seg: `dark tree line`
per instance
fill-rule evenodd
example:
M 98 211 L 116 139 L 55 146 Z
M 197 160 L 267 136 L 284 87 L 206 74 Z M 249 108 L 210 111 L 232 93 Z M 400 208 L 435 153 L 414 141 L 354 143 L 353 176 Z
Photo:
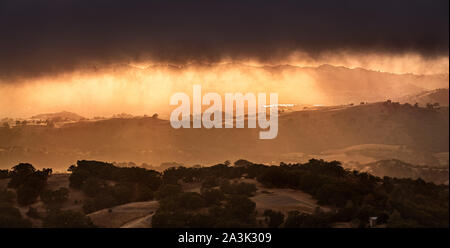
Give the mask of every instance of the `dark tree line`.
M 345 222 L 356 221 L 362 227 L 367 225 L 369 217 L 374 216 L 378 217 L 378 223 L 386 224 L 393 227 L 407 226 L 422 227 L 448 227 L 449 211 L 448 205 L 449 195 L 448 186 L 428 183 L 420 179 L 415 180 L 384 177 L 380 178 L 367 173 L 345 170 L 338 161 L 327 162 L 322 160 L 311 159 L 308 163 L 299 164 L 288 164 L 282 163 L 278 166 L 270 166 L 259 164 L 255 164 L 245 160 L 237 160 L 233 167 L 227 162 L 209 167 L 192 168 L 180 167 L 166 169 L 162 175 L 163 183 L 192 182 L 201 182 L 203 189 L 218 187 L 222 194 L 236 193 L 247 196 L 252 196 L 253 186 L 229 184 L 227 180 L 241 177 L 254 178 L 267 187 L 299 189 L 312 195 L 322 205 L 328 205 L 336 208 L 336 213 L 317 213 L 305 216 L 305 214 L 292 212 L 286 217 L 285 226 L 294 227 L 317 227 L 330 226 L 334 222 Z
M 366 173 L 346 170 L 336 161 L 329 162 L 313 159 L 306 163 L 290 164 L 282 163 L 278 166 L 255 164 L 245 160 L 238 160 L 232 165 L 226 162 L 208 167 L 187 168 L 182 166 L 169 168 L 162 173 L 137 167 L 117 167 L 112 164 L 94 161 L 78 161 L 76 166 L 71 166 L 70 187 L 84 191 L 89 198 L 84 203 L 84 209 L 86 213 L 129 202 L 156 199 L 160 201 L 160 207 L 154 216 L 152 224 L 156 227 L 248 227 L 257 226 L 255 204 L 250 198 L 257 190 L 255 185 L 246 183 L 229 183 L 234 179 L 245 177 L 255 179 L 266 187 L 299 189 L 312 195 L 320 204 L 334 207 L 335 211 L 325 212 L 317 211 L 313 214 L 294 212 L 284 213 L 268 210 L 264 214 L 266 224 L 271 227 L 328 227 L 337 222 L 357 222 L 362 227 L 366 226 L 370 216 L 378 216 L 378 222 L 391 227 L 448 227 L 448 201 L 449 195 L 448 186 L 428 183 L 420 179 L 379 178 Z M 8 187 L 16 189 L 16 193 L 6 190 L 0 192 L 0 226 L 22 227 L 30 225 L 11 204 L 15 201 L 22 205 L 34 203 L 39 196 L 48 209 L 46 213 L 37 213 L 36 209 L 29 208 L 28 217 L 42 219 L 45 226 L 52 227 L 92 227 L 92 223 L 84 214 L 61 210 L 61 206 L 68 199 L 68 189 L 50 190 L 46 188 L 47 179 L 52 169 L 36 170 L 31 164 L 20 164 L 13 167 L 11 171 L 2 171 L 0 175 L 11 178 Z M 200 193 L 182 191 L 181 182 L 187 183 L 194 182 L 202 185 Z
M 153 199 L 155 191 L 159 188 L 162 183 L 161 174 L 153 170 L 148 170 L 144 168 L 136 167 L 118 167 L 108 163 L 82 160 L 83 161 L 77 161 L 77 165 L 70 166 L 68 170 L 71 172 L 69 179 L 71 187 L 82 190 L 87 195 L 92 197 L 84 202 L 83 208 L 86 213 L 90 213 L 102 209 L 130 202 L 150 200 Z

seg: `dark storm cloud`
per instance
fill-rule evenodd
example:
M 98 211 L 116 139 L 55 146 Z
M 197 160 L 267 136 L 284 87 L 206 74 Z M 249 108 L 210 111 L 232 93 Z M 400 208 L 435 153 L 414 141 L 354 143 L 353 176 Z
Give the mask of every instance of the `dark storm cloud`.
M 171 63 L 184 63 L 188 61 L 215 62 L 223 58 L 249 58 L 265 61 L 283 58 L 293 51 L 299 50 L 318 57 L 324 52 L 341 50 L 359 52 L 379 52 L 393 54 L 415 52 L 427 57 L 448 54 L 449 32 L 449 0 L 397 1 L 307 1 L 212 1 L 154 1 L 42 0 L 36 1 L 0 0 L 0 78 L 23 76 L 27 77 L 72 70 L 87 64 L 102 65 L 121 62 L 151 59 L 155 61 Z

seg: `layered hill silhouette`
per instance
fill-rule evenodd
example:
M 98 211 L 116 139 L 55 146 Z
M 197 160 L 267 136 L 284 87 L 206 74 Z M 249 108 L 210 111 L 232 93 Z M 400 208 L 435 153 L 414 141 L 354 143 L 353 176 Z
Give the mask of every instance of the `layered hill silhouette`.
M 324 107 L 280 114 L 278 138 L 271 140 L 258 140 L 259 129 L 173 129 L 168 121 L 154 117 L 115 118 L 95 121 L 89 120 L 66 124 L 59 128 L 40 126 L 26 126 L 0 129 L 0 167 L 9 168 L 12 164 L 24 161 L 32 162 L 36 167 L 51 167 L 57 169 L 64 168 L 78 159 L 94 159 L 113 162 L 131 161 L 156 165 L 164 162 L 173 161 L 187 165 L 215 163 L 219 161 L 243 158 L 261 162 L 286 161 L 286 154 L 299 154 L 295 160 L 307 159 L 308 154 L 320 154 L 325 151 L 366 144 L 402 145 L 408 149 L 426 154 L 443 154 L 448 157 L 449 143 L 449 118 L 448 107 L 441 107 L 436 110 L 389 102 L 379 102 L 370 104 Z M 423 162 L 407 161 L 416 164 L 423 164 Z

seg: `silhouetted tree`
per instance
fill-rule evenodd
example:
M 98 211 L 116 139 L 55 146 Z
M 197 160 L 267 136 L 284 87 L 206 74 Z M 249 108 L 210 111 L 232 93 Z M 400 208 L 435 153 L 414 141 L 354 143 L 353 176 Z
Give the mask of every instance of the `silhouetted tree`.
M 12 168 L 10 175 L 11 179 L 8 185 L 8 187 L 17 189 L 17 202 L 21 205 L 27 205 L 35 202 L 41 191 L 43 190 L 47 183 L 47 178 L 51 173 L 51 169 L 45 169 L 42 171 L 36 170 L 31 164 L 25 163 L 20 163 Z

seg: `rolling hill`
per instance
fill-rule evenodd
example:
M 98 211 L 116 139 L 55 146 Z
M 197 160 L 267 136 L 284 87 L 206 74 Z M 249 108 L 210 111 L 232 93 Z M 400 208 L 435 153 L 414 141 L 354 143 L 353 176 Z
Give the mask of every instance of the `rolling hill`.
M 401 103 L 408 103 L 413 104 L 417 103 L 421 106 L 425 106 L 429 103 L 432 104 L 437 103 L 441 106 L 449 106 L 449 89 L 447 88 L 442 88 L 438 89 L 432 90 L 422 92 L 418 94 L 401 97 L 397 99 L 395 99 Z
M 0 168 L 9 168 L 16 163 L 25 161 L 33 163 L 37 168 L 48 167 L 64 170 L 69 165 L 80 159 L 91 159 L 114 162 L 134 161 L 138 164 L 143 163 L 158 165 L 163 162 L 173 161 L 187 165 L 215 163 L 229 159 L 234 160 L 241 158 L 250 159 L 257 162 L 302 161 L 326 151 L 367 144 L 402 146 L 423 156 L 408 162 L 415 164 L 429 163 L 438 160 L 422 159 L 428 155 L 448 153 L 449 147 L 449 119 L 448 106 L 437 109 L 429 109 L 385 102 L 352 106 L 319 107 L 315 109 L 282 113 L 279 118 L 279 128 L 278 137 L 272 140 L 258 140 L 259 129 L 173 129 L 167 120 L 152 117 L 116 118 L 94 121 L 82 121 L 66 124 L 59 128 L 40 126 L 23 126 L 9 129 L 0 128 Z M 381 157 L 381 159 L 388 159 L 393 157 Z M 372 160 L 363 163 L 376 161 Z M 291 159 L 286 158 L 291 155 Z
M 36 119 L 54 121 L 54 122 L 59 121 L 79 121 L 85 119 L 84 117 L 72 112 L 62 111 L 63 112 L 53 113 L 49 113 L 36 115 L 31 117 L 31 119 Z

